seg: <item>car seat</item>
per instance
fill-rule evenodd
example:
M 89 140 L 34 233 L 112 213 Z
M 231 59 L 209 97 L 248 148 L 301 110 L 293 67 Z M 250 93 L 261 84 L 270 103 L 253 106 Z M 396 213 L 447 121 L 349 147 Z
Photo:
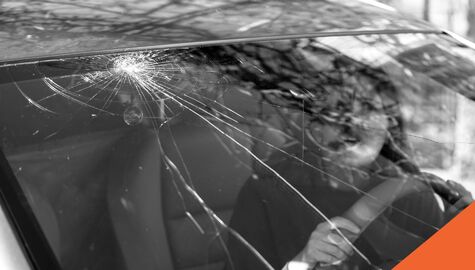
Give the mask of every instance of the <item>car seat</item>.
M 206 124 L 196 124 L 199 120 L 192 114 L 182 115 L 179 123 L 170 126 L 165 126 L 158 131 L 143 129 L 131 134 L 118 143 L 115 157 L 111 159 L 108 199 L 115 232 L 125 259 L 128 269 L 195 270 L 205 269 L 209 270 L 223 269 L 227 257 L 225 246 L 227 235 L 226 230 L 215 224 L 202 206 L 185 188 L 175 173 L 180 172 L 184 178 L 223 221 L 227 223 L 231 217 L 236 197 L 241 187 L 251 174 L 250 159 L 248 154 L 224 136 L 220 135 Z M 228 132 L 231 136 L 247 147 L 251 146 L 250 138 L 238 132 Z M 158 145 L 158 138 L 168 159 L 177 166 L 176 170 L 167 169 L 166 163 Z

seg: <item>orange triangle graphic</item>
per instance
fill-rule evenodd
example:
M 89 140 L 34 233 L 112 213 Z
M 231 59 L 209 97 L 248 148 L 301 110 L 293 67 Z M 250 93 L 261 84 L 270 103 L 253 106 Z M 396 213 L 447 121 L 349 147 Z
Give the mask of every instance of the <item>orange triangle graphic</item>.
M 394 268 L 396 270 L 449 270 L 475 270 L 475 203 L 473 203 L 454 218 L 447 224 L 414 251 Z

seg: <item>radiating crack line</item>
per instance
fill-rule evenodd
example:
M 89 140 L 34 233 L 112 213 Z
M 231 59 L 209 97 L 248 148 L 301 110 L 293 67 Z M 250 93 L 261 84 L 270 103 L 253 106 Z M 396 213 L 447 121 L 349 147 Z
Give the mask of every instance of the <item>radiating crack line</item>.
M 167 93 L 163 93 L 179 104 L 183 106 L 191 112 L 200 118 L 220 133 L 226 137 L 227 137 L 250 155 L 259 163 L 271 172 L 286 186 L 292 191 L 314 211 L 323 218 L 323 219 L 334 227 L 336 232 L 343 238 L 346 243 L 350 245 L 355 252 L 364 260 L 370 265 L 374 266 L 368 258 L 352 243 L 334 223 L 331 219 L 326 216 L 321 210 L 316 207 L 302 194 L 292 185 L 276 171 L 259 158 L 251 151 L 246 147 L 240 143 L 220 129 L 210 121 L 206 118 L 189 107 L 176 100 L 175 98 L 182 99 L 178 96 L 172 96 Z M 186 100 L 183 101 L 187 102 Z
M 379 200 L 367 192 L 364 191 L 329 173 L 328 173 L 321 169 L 316 167 L 313 165 L 299 158 L 294 156 L 279 148 L 250 134 L 245 132 L 223 120 L 218 118 L 217 121 L 223 123 L 247 136 L 260 142 L 264 143 L 270 147 L 304 164 L 333 179 L 337 181 L 342 184 L 352 188 L 365 195 L 379 202 Z M 394 210 L 425 225 L 430 227 L 437 231 L 441 229 L 426 222 L 425 222 L 418 218 L 394 206 L 390 205 L 389 208 Z M 198 107 L 197 109 L 207 114 L 214 116 L 207 111 L 203 109 Z M 312 204 L 311 207 L 315 207 Z M 194 104 L 189 103 L 192 105 Z

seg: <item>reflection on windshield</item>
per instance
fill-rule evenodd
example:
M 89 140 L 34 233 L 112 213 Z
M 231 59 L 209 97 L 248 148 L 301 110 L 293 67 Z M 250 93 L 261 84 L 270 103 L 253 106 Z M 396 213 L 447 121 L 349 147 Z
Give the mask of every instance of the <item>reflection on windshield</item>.
M 433 28 L 424 22 L 408 19 L 397 13 L 387 9 L 352 1 L 316 0 L 301 0 L 289 2 L 275 1 L 267 1 L 264 7 L 261 2 L 245 0 L 183 1 L 159 0 L 142 0 L 138 6 L 136 2 L 122 1 L 119 6 L 115 0 L 105 0 L 98 3 L 91 1 L 80 3 L 62 0 L 51 1 L 25 0 L 2 0 L 2 12 L 0 19 L 0 40 L 6 53 L 0 54 L 0 59 L 5 60 L 88 51 L 96 51 L 125 48 L 175 44 L 213 40 L 217 38 L 242 38 L 264 36 L 291 35 L 297 33 L 313 33 L 343 31 L 392 30 L 420 30 L 433 32 Z M 318 9 L 319 16 L 314 15 Z
M 389 269 L 405 257 L 471 202 L 473 137 L 475 130 L 467 112 L 475 110 L 470 74 L 475 67 L 472 61 L 454 53 L 456 45 L 439 37 L 415 35 L 335 37 L 139 52 L 78 58 L 1 67 L 7 80 L 2 91 L 2 147 L 58 260 L 65 269 L 281 269 L 302 265 L 324 269 Z

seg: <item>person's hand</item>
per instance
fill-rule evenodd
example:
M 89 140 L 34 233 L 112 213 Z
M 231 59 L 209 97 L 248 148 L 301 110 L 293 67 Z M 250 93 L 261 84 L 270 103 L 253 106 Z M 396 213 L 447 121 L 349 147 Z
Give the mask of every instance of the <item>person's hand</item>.
M 314 267 L 317 263 L 324 264 L 338 264 L 353 254 L 353 249 L 349 242 L 347 241 L 335 231 L 335 226 L 346 234 L 344 235 L 356 234 L 360 234 L 360 229 L 351 221 L 342 217 L 335 217 L 331 219 L 333 224 L 326 222 L 320 223 L 312 233 L 305 247 L 294 260 L 305 262 Z
M 451 180 L 446 181 L 439 177 L 431 173 L 423 172 L 422 174 L 423 178 L 423 182 L 425 179 L 427 182 L 439 196 L 447 201 L 451 205 L 448 210 L 449 213 L 454 214 L 458 213 L 469 205 L 473 200 L 472 194 L 461 184 L 455 181 Z
M 446 182 L 449 187 L 455 191 L 460 195 L 460 199 L 452 206 L 453 208 L 452 210 L 458 211 L 462 210 L 472 203 L 473 199 L 471 192 L 470 192 L 461 184 L 457 182 L 450 180 L 446 181 Z

